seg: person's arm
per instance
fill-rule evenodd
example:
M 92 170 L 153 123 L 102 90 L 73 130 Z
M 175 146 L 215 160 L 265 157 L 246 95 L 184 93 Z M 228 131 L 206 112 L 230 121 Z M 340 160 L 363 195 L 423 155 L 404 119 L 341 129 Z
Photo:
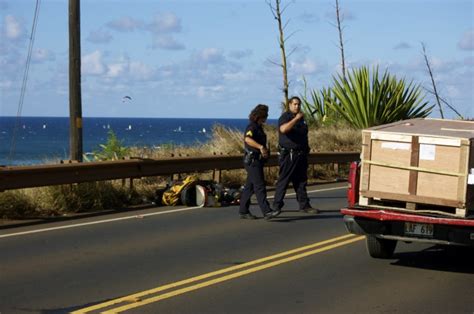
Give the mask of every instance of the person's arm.
M 300 120 L 304 117 L 304 114 L 302 112 L 298 112 L 293 119 L 283 124 L 279 127 L 280 132 L 284 134 L 289 132 L 296 124 Z
M 266 147 L 264 145 L 260 144 L 257 142 L 252 138 L 248 136 L 246 136 L 244 140 L 247 145 L 249 145 L 249 146 L 259 150 L 264 158 L 266 158 L 268 155 L 268 151 Z

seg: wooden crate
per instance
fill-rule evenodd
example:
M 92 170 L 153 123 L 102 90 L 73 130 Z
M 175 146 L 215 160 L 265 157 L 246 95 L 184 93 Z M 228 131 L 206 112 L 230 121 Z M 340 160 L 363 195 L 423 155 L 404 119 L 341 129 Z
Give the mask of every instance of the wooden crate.
M 422 204 L 433 205 L 437 210 L 446 211 L 452 210 L 452 215 L 464 217 L 474 213 L 474 122 L 466 121 L 431 119 L 412 119 L 370 128 L 362 131 L 363 140 L 361 168 L 360 195 L 359 204 L 369 206 L 372 200 L 381 201 L 396 201 L 403 205 L 405 209 L 416 210 Z

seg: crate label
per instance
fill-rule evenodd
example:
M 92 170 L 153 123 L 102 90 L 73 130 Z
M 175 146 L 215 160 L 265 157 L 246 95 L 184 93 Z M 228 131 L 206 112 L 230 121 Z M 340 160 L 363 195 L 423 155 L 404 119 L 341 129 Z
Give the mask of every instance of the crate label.
M 468 176 L 468 184 L 470 185 L 474 185 L 474 168 L 471 168 L 470 170 L 470 174 Z
M 407 143 L 391 142 L 382 142 L 381 145 L 381 147 L 385 149 L 402 150 L 408 150 L 411 148 L 411 144 Z
M 420 144 L 419 159 L 422 160 L 435 160 L 436 152 L 436 147 L 435 145 L 427 144 Z

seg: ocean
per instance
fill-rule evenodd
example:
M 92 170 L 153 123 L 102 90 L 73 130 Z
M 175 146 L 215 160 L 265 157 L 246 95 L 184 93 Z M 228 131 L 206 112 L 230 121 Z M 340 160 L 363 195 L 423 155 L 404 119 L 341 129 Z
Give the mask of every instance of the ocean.
M 105 118 L 83 117 L 83 153 L 100 150 L 99 144 L 106 144 L 108 131 L 112 130 L 125 146 L 144 147 L 158 147 L 164 144 L 183 145 L 187 146 L 204 143 L 212 137 L 212 127 L 216 124 L 243 131 L 248 123 L 248 119 L 197 119 L 165 118 Z M 14 117 L 0 117 L 0 165 L 29 165 L 56 162 L 69 159 L 69 117 L 22 117 L 18 120 Z

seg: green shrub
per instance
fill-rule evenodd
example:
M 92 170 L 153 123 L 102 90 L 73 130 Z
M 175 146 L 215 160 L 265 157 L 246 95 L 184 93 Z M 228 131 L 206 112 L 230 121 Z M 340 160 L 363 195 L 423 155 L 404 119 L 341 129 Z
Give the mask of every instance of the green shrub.
M 42 197 L 43 212 L 52 215 L 58 215 L 66 213 L 76 213 L 81 212 L 96 211 L 121 207 L 128 203 L 129 198 L 124 188 L 115 187 L 111 182 L 93 182 L 91 183 L 83 183 L 71 185 L 63 185 L 46 187 Z M 50 206 L 44 207 L 47 203 Z
M 108 130 L 108 136 L 106 144 L 100 144 L 101 151 L 94 151 L 91 155 L 93 160 L 98 161 L 113 160 L 117 160 L 122 159 L 129 155 L 130 151 L 130 148 L 124 146 L 122 141 L 118 139 L 113 130 Z M 85 161 L 90 161 L 89 157 L 85 155 L 84 157 Z
M 14 219 L 21 218 L 26 216 L 30 216 L 34 213 L 35 209 L 31 199 L 26 194 L 21 191 L 6 191 L 0 193 L 0 217 L 4 219 Z

